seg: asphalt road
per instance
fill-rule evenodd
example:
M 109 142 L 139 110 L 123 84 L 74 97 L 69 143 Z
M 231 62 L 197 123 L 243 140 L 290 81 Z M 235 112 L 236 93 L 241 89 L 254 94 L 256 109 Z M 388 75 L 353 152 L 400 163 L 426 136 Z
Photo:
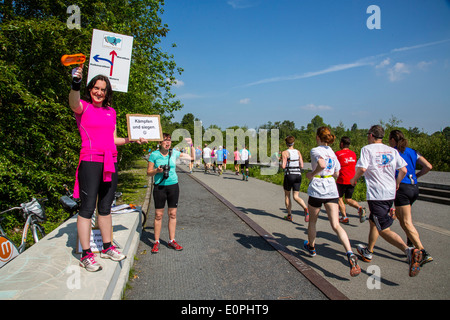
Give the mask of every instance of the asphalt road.
M 167 212 L 164 216 L 160 252 L 156 254 L 150 253 L 153 243 L 153 223 L 151 214 L 142 234 L 134 266 L 135 276 L 128 284 L 132 287 L 125 292 L 126 300 L 308 300 L 327 299 L 324 295 L 270 245 L 213 195 L 183 172 L 179 172 L 180 196 L 177 217 L 177 226 L 176 241 L 185 248 L 181 252 L 168 248 Z M 154 212 L 153 202 L 150 212 Z

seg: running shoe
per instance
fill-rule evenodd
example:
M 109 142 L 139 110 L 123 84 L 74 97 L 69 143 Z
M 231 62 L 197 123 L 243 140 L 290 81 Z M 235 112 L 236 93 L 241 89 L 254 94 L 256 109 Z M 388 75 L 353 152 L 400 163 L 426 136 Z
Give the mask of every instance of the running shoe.
M 304 247 L 308 252 L 311 256 L 316 256 L 316 250 L 313 248 L 309 246 L 309 244 L 308 240 L 305 240 L 303 245 Z
M 100 256 L 102 258 L 106 259 L 110 259 L 114 261 L 120 261 L 126 258 L 126 255 L 123 254 L 118 251 L 115 246 L 110 246 L 108 249 L 104 250 L 101 251 Z
M 353 278 L 361 273 L 361 269 L 357 263 L 358 259 L 355 254 L 351 253 L 353 254 L 348 255 L 348 261 L 350 265 L 350 274 Z
M 157 253 L 159 252 L 160 242 L 158 241 L 156 242 L 155 243 L 151 251 L 153 253 Z
M 432 261 L 433 261 L 433 259 L 431 255 L 424 249 L 420 250 L 422 251 L 422 256 L 423 256 L 422 260 L 420 264 L 420 266 L 424 266 L 423 265 Z
M 373 257 L 373 252 L 369 251 L 368 248 L 360 244 L 359 243 L 356 247 L 357 250 L 361 257 L 363 261 L 367 262 L 371 262 L 371 261 Z
M 343 223 L 348 224 L 349 222 L 349 218 L 347 217 L 341 217 L 339 220 L 340 223 Z
M 422 260 L 423 255 L 422 254 L 422 250 L 417 249 L 413 248 L 408 248 L 407 251 L 408 260 L 409 264 L 409 277 L 413 277 L 418 275 L 420 270 L 420 264 Z
M 179 251 L 183 250 L 183 246 L 182 248 L 175 240 L 171 241 L 170 241 L 168 245 L 169 247 L 175 249 L 173 250 Z
M 283 218 L 286 220 L 292 222 L 293 220 L 292 216 L 293 215 L 289 214 Z
M 92 253 L 89 253 L 85 256 L 80 259 L 80 261 L 79 265 L 84 268 L 88 271 L 90 272 L 94 272 L 102 270 L 102 266 L 95 260 L 96 255 L 91 252 Z
M 307 208 L 305 211 L 305 222 L 309 222 L 309 212 Z
M 366 209 L 362 207 L 359 207 L 358 210 L 358 214 L 360 219 L 360 223 L 363 223 L 366 219 Z

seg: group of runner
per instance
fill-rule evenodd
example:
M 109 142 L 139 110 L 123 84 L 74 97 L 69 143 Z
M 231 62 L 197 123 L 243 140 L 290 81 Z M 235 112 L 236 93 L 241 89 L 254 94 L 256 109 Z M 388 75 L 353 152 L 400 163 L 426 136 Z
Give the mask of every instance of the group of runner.
M 363 261 L 371 262 L 375 245 L 379 235 L 406 254 L 409 265 L 409 277 L 417 276 L 422 265 L 433 260 L 420 241 L 419 235 L 412 222 L 411 213 L 411 206 L 418 196 L 417 178 L 425 174 L 432 169 L 431 164 L 420 154 L 407 146 L 408 142 L 401 131 L 393 130 L 389 137 L 389 146 L 383 145 L 384 129 L 376 124 L 367 132 L 368 144 L 362 148 L 360 160 L 349 148 L 351 142 L 349 137 L 342 137 L 340 141 L 340 150 L 334 153 L 330 146 L 336 138 L 327 127 L 319 127 L 316 136 L 317 146 L 310 151 L 312 171 L 305 173 L 310 182 L 307 191 L 308 197 L 308 206 L 299 196 L 303 163 L 302 155 L 294 146 L 295 137 L 289 136 L 285 139 L 287 149 L 281 153 L 281 166 L 285 170 L 284 183 L 285 201 L 288 214 L 284 219 L 292 221 L 290 194 L 292 190 L 294 200 L 303 208 L 305 215 L 305 222 L 308 222 L 308 240 L 304 240 L 304 248 L 311 256 L 315 256 L 316 224 L 321 207 L 325 207 L 331 227 L 344 247 L 350 268 L 350 276 L 357 276 L 362 271 L 358 265 L 358 259 L 352 250 L 347 234 L 340 224 L 349 222 L 346 212 L 345 203 L 358 210 L 359 221 L 363 223 L 366 219 L 366 209 L 352 199 L 354 188 L 359 178 L 364 175 L 367 186 L 366 197 L 370 212 L 368 246 L 358 245 L 356 248 Z M 397 217 L 407 236 L 407 245 L 399 235 L 389 228 Z M 416 162 L 423 168 L 416 174 Z M 339 211 L 343 217 L 339 219 Z
M 195 159 L 191 161 L 189 168 L 191 173 L 195 162 L 196 167 L 199 168 L 203 158 L 204 168 L 204 173 L 210 173 L 211 169 L 215 172 L 218 172 L 219 176 L 223 174 L 224 171 L 226 171 L 227 159 L 230 154 L 227 149 L 219 146 L 217 150 L 214 146 L 212 150 L 205 142 L 204 149 L 201 149 L 200 146 L 195 149 Z M 239 175 L 240 171 L 242 174 L 242 180 L 248 181 L 249 171 L 249 161 L 251 157 L 250 151 L 244 146 L 239 151 L 237 147 L 234 152 L 234 162 L 235 174 Z

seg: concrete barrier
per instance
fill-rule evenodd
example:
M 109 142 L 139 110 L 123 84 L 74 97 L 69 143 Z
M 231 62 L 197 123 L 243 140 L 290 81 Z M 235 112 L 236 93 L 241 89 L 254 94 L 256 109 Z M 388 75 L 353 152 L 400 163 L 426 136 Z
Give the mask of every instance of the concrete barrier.
M 109 259 L 101 259 L 97 253 L 97 260 L 103 266 L 103 270 L 91 273 L 79 267 L 80 254 L 76 252 L 78 240 L 77 236 L 76 217 L 71 218 L 13 260 L 0 269 L 0 299 L 21 300 L 31 299 L 36 300 L 100 300 L 121 299 L 123 293 L 139 242 L 142 228 L 143 212 L 148 210 L 151 187 L 148 187 L 146 196 L 143 206 L 139 207 L 139 211 L 112 215 L 114 244 L 119 245 L 119 250 L 128 256 L 122 262 L 115 262 Z

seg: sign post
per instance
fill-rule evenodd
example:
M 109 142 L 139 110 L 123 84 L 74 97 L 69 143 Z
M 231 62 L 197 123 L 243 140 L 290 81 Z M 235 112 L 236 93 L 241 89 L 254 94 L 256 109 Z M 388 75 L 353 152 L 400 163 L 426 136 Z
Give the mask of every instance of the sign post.
M 87 83 L 94 77 L 100 74 L 107 76 L 110 80 L 113 91 L 126 92 L 128 91 L 128 85 L 131 61 L 133 41 L 133 37 L 100 30 L 94 29 L 92 39 L 88 74 Z

